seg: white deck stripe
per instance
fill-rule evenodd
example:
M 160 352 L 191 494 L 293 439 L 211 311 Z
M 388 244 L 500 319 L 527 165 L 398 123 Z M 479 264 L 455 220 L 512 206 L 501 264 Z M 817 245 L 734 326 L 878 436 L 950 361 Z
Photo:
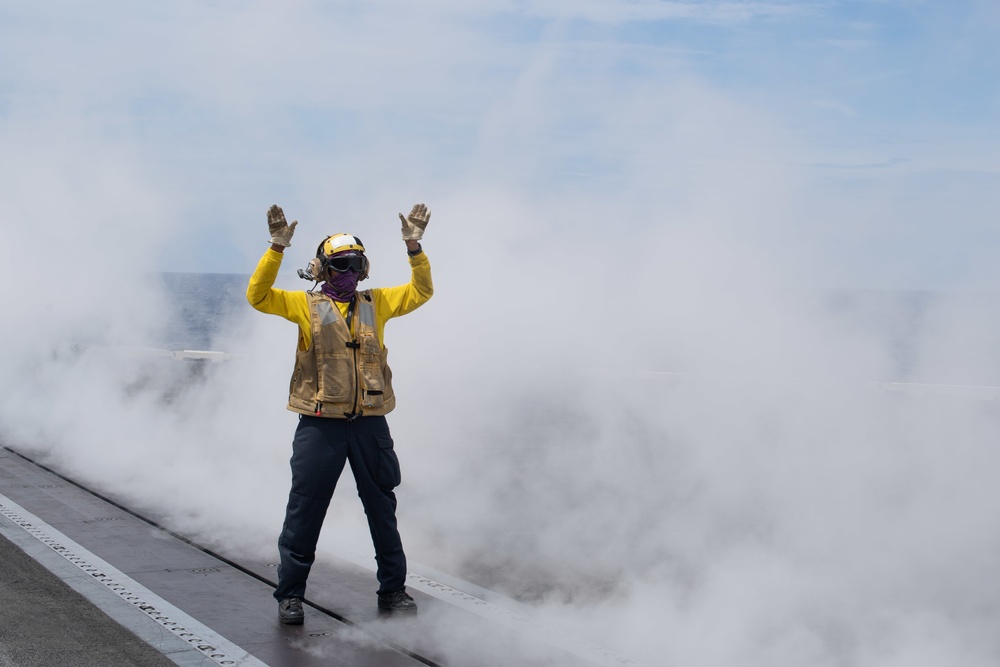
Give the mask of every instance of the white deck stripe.
M 129 577 L 0 493 L 0 513 L 26 532 L 122 599 L 130 604 L 206 658 L 223 667 L 267 667 L 267 665 Z

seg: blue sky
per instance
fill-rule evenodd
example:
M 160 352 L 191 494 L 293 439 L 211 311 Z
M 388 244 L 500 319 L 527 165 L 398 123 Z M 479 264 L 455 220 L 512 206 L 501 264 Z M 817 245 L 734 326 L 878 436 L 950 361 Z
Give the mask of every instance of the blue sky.
M 991 290 L 996 282 L 999 99 L 996 37 L 1000 32 L 1000 12 L 993 3 L 896 0 L 795 2 L 517 1 L 456 2 L 441 0 L 416 7 L 389 2 L 171 3 L 167 5 L 8 1 L 0 11 L 0 136 L 4 141 L 5 198 L 34 227 L 67 225 L 83 211 L 99 209 L 116 231 L 118 250 L 143 255 L 152 267 L 170 270 L 246 272 L 254 265 L 266 206 L 279 202 L 315 236 L 345 229 L 380 239 L 399 209 L 426 198 L 437 215 L 428 240 L 452 223 L 481 233 L 462 242 L 480 243 L 508 222 L 489 219 L 496 201 L 515 201 L 527 227 L 555 245 L 580 235 L 581 211 L 599 211 L 587 231 L 611 218 L 642 245 L 660 244 L 666 229 L 685 237 L 709 227 L 714 244 L 733 240 L 752 264 L 780 265 L 780 278 L 824 286 Z

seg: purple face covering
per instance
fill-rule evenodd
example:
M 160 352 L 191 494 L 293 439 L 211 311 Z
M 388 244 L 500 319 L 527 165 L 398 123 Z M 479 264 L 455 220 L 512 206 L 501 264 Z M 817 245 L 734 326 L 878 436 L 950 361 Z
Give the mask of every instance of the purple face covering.
M 321 285 L 321 291 L 335 301 L 346 303 L 350 301 L 355 292 L 360 274 L 352 270 L 341 273 L 335 273 L 331 279 Z

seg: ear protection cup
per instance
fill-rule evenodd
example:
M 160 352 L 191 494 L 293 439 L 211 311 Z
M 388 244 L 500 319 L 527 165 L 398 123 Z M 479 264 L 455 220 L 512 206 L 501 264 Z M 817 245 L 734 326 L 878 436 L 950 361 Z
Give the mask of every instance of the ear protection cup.
M 317 256 L 309 261 L 306 271 L 313 277 L 315 281 L 319 282 L 323 280 L 325 268 L 321 260 Z

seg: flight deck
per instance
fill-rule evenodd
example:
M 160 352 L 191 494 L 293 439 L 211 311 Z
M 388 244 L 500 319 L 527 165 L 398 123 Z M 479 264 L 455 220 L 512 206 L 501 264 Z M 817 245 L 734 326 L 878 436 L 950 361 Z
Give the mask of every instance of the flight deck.
M 376 609 L 371 572 L 347 560 L 319 559 L 311 574 L 303 626 L 280 625 L 274 598 L 276 550 L 270 563 L 239 554 L 206 549 L 146 517 L 5 446 L 0 449 L 0 554 L 6 564 L 0 577 L 4 588 L 0 616 L 0 667 L 43 665 L 225 665 L 287 667 L 333 666 L 500 665 L 542 666 L 637 665 L 641 663 L 563 631 L 541 628 L 523 608 L 489 599 L 486 592 L 440 576 L 410 571 L 406 587 L 420 607 L 417 614 L 387 614 Z

